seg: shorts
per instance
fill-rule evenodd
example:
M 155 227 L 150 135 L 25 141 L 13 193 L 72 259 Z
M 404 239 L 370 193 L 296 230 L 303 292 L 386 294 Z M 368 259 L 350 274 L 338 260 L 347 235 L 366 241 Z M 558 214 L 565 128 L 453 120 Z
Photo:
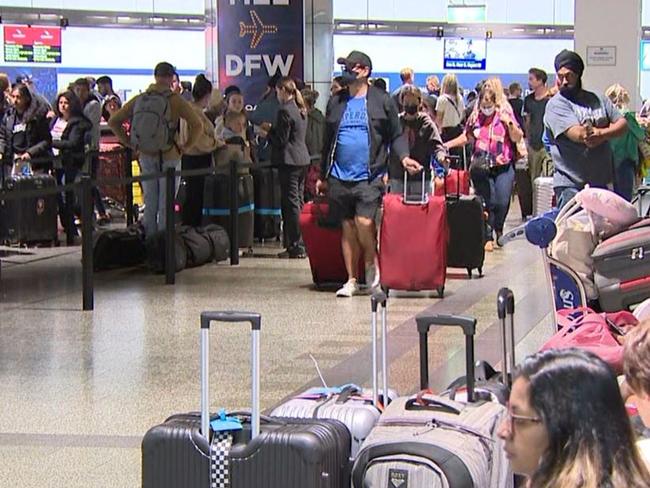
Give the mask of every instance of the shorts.
M 344 181 L 331 177 L 328 181 L 328 193 L 330 209 L 330 214 L 333 221 L 339 223 L 345 220 L 351 220 L 358 216 L 374 220 L 381 204 L 384 186 L 382 179 L 378 178 L 372 182 L 365 181 L 350 182 Z

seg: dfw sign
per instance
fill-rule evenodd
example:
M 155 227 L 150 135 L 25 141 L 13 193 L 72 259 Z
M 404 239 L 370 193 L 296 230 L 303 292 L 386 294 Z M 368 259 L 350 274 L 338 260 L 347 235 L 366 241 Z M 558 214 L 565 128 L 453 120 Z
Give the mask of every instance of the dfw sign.
M 254 71 L 260 71 L 264 67 L 270 77 L 279 71 L 283 77 L 289 75 L 294 59 L 294 54 L 288 54 L 285 58 L 280 54 L 271 55 L 265 54 L 246 54 L 243 58 L 234 54 L 225 54 L 226 74 L 229 78 L 239 76 L 243 73 L 248 77 L 252 75 Z M 250 22 L 239 21 L 239 38 L 250 36 L 250 48 L 255 49 L 265 36 L 278 34 L 278 26 L 270 24 L 265 24 L 255 10 L 250 10 Z M 240 0 L 245 5 L 259 5 L 285 7 L 290 6 L 290 0 Z M 238 0 L 230 0 L 230 6 L 235 6 Z

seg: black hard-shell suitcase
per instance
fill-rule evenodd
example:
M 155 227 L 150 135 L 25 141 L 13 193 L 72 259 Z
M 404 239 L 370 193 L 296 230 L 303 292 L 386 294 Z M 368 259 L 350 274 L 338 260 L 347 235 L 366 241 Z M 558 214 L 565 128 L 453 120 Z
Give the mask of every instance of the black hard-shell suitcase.
M 48 195 L 0 201 L 0 240 L 7 240 L 15 242 L 57 241 L 57 212 L 58 206 L 56 193 Z M 8 192 L 17 192 L 53 188 L 57 185 L 54 177 L 46 174 L 36 174 L 32 175 L 13 175 L 6 178 L 3 189 Z
M 448 267 L 466 269 L 471 279 L 473 269 L 477 269 L 480 277 L 483 273 L 483 266 L 485 257 L 484 240 L 485 225 L 482 202 L 479 196 L 447 195 L 447 218 L 449 230 L 449 240 L 447 262 Z
M 255 205 L 254 230 L 254 237 L 257 239 L 273 239 L 280 236 L 281 228 L 281 190 L 278 169 L 270 167 L 252 169 L 254 184 L 254 201 Z
M 204 206 L 203 211 L 204 225 L 217 224 L 225 228 L 230 234 L 230 174 L 217 174 L 206 177 L 204 189 Z M 238 215 L 239 220 L 238 225 L 239 248 L 252 247 L 254 238 L 254 185 L 252 175 L 238 175 L 239 200 Z
M 259 393 L 260 373 L 260 356 L 259 351 L 261 318 L 259 314 L 231 312 L 204 312 L 201 316 L 201 412 L 173 416 L 148 431 L 142 442 L 142 488 L 199 488 L 218 487 L 241 488 L 347 488 L 350 484 L 349 462 L 351 440 L 349 432 L 344 424 L 335 420 L 287 419 L 272 417 L 260 417 Z M 232 413 L 228 416 L 240 419 L 243 427 L 240 431 L 213 432 L 209 412 L 208 369 L 209 329 L 211 321 L 226 322 L 250 322 L 252 329 L 252 414 Z M 209 441 L 204 433 L 209 432 Z

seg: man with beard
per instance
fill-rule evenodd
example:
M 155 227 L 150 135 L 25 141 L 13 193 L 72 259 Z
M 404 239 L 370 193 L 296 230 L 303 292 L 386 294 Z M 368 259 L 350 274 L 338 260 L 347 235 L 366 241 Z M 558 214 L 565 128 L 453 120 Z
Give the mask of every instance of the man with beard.
M 607 141 L 625 134 L 628 124 L 608 98 L 583 89 L 581 80 L 584 70 L 584 62 L 578 54 L 564 49 L 555 59 L 555 68 L 558 80 L 559 92 L 550 99 L 545 110 L 544 122 L 551 144 L 551 155 L 555 166 L 554 187 L 558 207 L 562 208 L 571 198 L 587 184 L 594 187 L 607 187 L 613 182 L 613 153 Z

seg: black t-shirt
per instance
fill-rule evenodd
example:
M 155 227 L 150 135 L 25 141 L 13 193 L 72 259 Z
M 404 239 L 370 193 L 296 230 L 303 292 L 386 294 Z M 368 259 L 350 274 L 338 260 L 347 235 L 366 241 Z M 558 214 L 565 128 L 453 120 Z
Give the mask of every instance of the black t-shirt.
M 529 116 L 530 121 L 529 132 L 526 136 L 529 144 L 533 149 L 538 150 L 544 148 L 542 140 L 544 128 L 544 116 L 548 99 L 547 97 L 537 101 L 533 92 L 526 97 L 524 102 L 523 113 Z
M 523 105 L 523 100 L 520 98 L 513 98 L 508 100 L 512 108 L 517 122 L 522 130 L 524 129 L 523 116 L 522 117 Z

